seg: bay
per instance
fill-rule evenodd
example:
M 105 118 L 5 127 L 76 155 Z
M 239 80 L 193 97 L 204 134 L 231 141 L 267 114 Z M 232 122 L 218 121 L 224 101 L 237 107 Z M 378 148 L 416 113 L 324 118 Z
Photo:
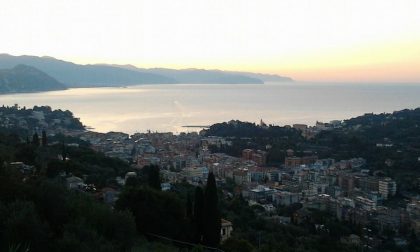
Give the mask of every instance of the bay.
M 86 125 L 99 132 L 116 131 L 121 131 L 129 133 L 144 132 L 148 130 L 163 132 L 170 131 L 176 133 L 197 130 L 195 129 L 182 127 L 186 125 L 210 125 L 214 123 L 235 119 L 244 121 L 257 122 L 261 119 L 268 124 L 284 125 L 298 123 L 313 125 L 318 121 L 342 120 L 367 113 L 391 112 L 407 108 L 415 108 L 420 107 L 420 84 L 352 84 L 292 83 L 271 83 L 267 84 L 180 84 L 142 85 L 126 87 L 80 88 L 65 90 L 39 93 L 9 94 L 0 96 L 0 105 L 15 105 L 30 107 L 37 105 L 47 105 L 55 109 L 70 110 Z

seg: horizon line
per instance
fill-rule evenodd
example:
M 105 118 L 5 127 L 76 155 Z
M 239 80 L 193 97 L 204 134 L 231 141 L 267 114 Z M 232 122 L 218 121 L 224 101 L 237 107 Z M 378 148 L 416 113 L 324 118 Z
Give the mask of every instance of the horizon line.
M 125 66 L 131 66 L 136 68 L 140 70 L 144 69 L 147 70 L 159 69 L 178 70 L 176 71 L 190 70 L 217 71 L 239 73 L 248 73 L 265 75 L 269 75 L 286 78 L 289 78 L 291 82 L 295 83 L 312 84 L 368 84 L 366 85 L 373 84 L 381 84 L 390 85 L 394 84 L 403 85 L 413 85 L 420 84 L 420 80 L 406 81 L 398 81 L 393 80 L 389 81 L 378 81 L 356 80 L 318 80 L 303 80 L 292 77 L 284 74 L 280 74 L 272 72 L 257 71 L 247 70 L 237 70 L 225 68 L 217 68 L 195 67 L 164 67 L 160 66 L 146 67 L 142 67 L 141 65 L 132 63 L 121 63 L 121 64 L 104 61 L 99 61 L 93 62 L 91 61 L 87 63 L 72 59 L 60 58 L 53 56 L 46 55 L 22 54 L 12 54 L 7 52 L 5 53 L 0 53 L 0 56 L 3 55 L 15 57 L 27 57 L 48 58 L 56 60 L 84 66 L 94 65 L 98 65 L 114 67 Z M 274 81 L 272 81 L 264 81 L 264 83 L 278 83 Z

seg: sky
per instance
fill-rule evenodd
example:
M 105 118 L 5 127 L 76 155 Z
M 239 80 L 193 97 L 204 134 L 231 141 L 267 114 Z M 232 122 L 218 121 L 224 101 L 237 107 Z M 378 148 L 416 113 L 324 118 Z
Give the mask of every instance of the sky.
M 196 68 L 249 71 L 284 75 L 303 81 L 332 82 L 420 82 L 420 0 L 284 0 L 128 0 L 0 0 L 0 54 L 50 56 L 83 64 L 103 63 L 122 64 L 131 64 L 141 67 Z

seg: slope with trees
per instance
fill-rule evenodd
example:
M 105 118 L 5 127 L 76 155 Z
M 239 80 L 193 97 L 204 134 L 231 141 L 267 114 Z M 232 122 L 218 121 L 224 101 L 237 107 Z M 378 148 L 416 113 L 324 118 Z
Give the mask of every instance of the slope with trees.
M 8 93 L 31 92 L 61 90 L 66 89 L 66 86 L 47 74 L 33 67 L 25 65 L 20 64 L 15 66 L 11 69 L 0 69 L 0 93 Z

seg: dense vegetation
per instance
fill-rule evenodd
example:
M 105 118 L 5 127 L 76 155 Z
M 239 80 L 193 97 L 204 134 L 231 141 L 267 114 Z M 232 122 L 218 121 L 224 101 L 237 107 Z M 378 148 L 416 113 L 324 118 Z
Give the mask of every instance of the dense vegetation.
M 52 129 L 61 128 L 71 130 L 84 130 L 85 128 L 78 118 L 74 117 L 72 112 L 68 110 L 64 111 L 60 109 L 56 110 L 52 110 L 50 106 L 34 106 L 33 109 L 24 107 L 20 108 L 17 106 L 9 107 L 4 105 L 0 107 L 0 131 L 7 132 L 14 132 L 21 135 L 28 135 L 38 130 L 47 128 Z M 35 114 L 40 114 L 42 119 L 36 118 Z
M 179 191 L 169 192 L 160 192 L 160 181 L 159 168 L 155 166 L 145 166 L 134 181 L 128 181 L 124 189 L 115 182 L 115 177 L 129 172 L 129 166 L 124 162 L 117 159 L 105 157 L 102 153 L 98 153 L 85 146 L 71 147 L 62 144 L 48 144 L 47 133 L 43 132 L 40 137 L 35 133 L 29 141 L 14 133 L 0 133 L 0 251 L 31 251 L 121 251 L 132 250 L 145 251 L 156 248 L 166 251 L 174 251 L 174 246 L 148 241 L 141 237 L 161 241 L 154 236 L 172 239 L 179 246 L 190 248 L 195 247 L 194 243 L 217 247 L 220 239 L 220 217 L 217 206 L 217 192 L 214 176 L 210 176 L 211 185 L 206 187 L 202 200 L 207 208 L 200 209 L 206 213 L 199 218 L 196 214 L 187 215 L 185 197 L 193 189 L 188 185 L 181 185 Z M 115 210 L 101 202 L 102 193 L 93 191 L 67 190 L 66 185 L 65 174 L 87 177 L 85 182 L 94 184 L 96 188 L 109 187 L 123 190 L 115 206 Z M 21 161 L 34 168 L 31 172 L 25 173 L 9 163 Z M 205 224 L 201 230 L 195 229 L 198 221 Z M 201 238 L 195 241 L 197 234 Z
M 317 146 L 319 157 L 332 157 L 338 160 L 356 157 L 364 157 L 368 162 L 367 167 L 373 171 L 380 172 L 387 176 L 394 177 L 400 186 L 399 191 L 406 192 L 420 193 L 417 178 L 420 177 L 420 164 L 419 160 L 420 154 L 420 108 L 412 110 L 405 110 L 399 111 L 389 114 L 386 113 L 377 115 L 372 114 L 368 114 L 344 121 L 344 128 L 321 132 L 313 139 L 305 143 L 304 147 L 309 146 Z
M 284 163 L 287 149 L 293 149 L 296 156 L 315 154 L 320 158 L 333 158 L 339 160 L 361 157 L 367 160 L 367 168 L 373 171 L 382 172 L 384 176 L 394 177 L 400 186 L 400 192 L 420 193 L 417 179 L 420 175 L 420 163 L 418 159 L 420 155 L 420 109 L 397 111 L 393 113 L 373 114 L 367 114 L 344 121 L 341 127 L 322 131 L 313 138 L 307 139 L 301 136 L 299 131 L 291 128 L 274 126 L 263 127 L 250 123 L 236 121 L 228 123 L 215 124 L 206 132 L 206 136 L 231 136 L 232 145 L 211 146 L 211 150 L 215 152 L 223 152 L 235 156 L 240 156 L 243 149 L 248 148 L 268 150 L 268 165 Z
M 285 152 L 286 149 L 298 149 L 298 147 L 305 139 L 301 136 L 301 132 L 293 128 L 270 125 L 262 127 L 253 123 L 237 121 L 231 121 L 229 122 L 214 124 L 205 132 L 206 136 L 214 136 L 227 137 L 232 143 L 232 145 L 210 146 L 212 152 L 223 152 L 229 155 L 236 156 L 240 156 L 243 149 L 249 148 L 253 149 L 268 150 L 268 164 L 279 164 L 284 162 Z
M 51 179 L 39 176 L 29 177 L 24 180 L 21 172 L 5 165 L 1 165 L 0 176 L 0 247 L 0 251 L 72 251 L 76 250 L 85 251 L 109 251 L 124 250 L 134 245 L 136 236 L 134 219 L 130 212 L 112 211 L 109 207 L 95 200 L 89 195 L 82 193 L 68 191 L 58 177 Z
M 239 138 L 288 138 L 299 139 L 300 135 L 299 131 L 289 127 L 283 127 L 271 125 L 267 126 L 260 126 L 253 123 L 237 121 L 229 121 L 231 122 L 218 123 L 210 126 L 210 128 L 204 133 L 208 136 L 234 137 Z
M 62 145 L 47 146 L 47 138 L 40 141 L 35 133 L 32 141 L 26 142 L 19 135 L 0 133 L 0 237 L 1 251 L 6 251 L 13 248 L 17 251 L 73 251 L 77 249 L 84 251 L 108 251 L 123 250 L 132 246 L 136 237 L 134 220 L 130 212 L 114 212 L 107 206 L 93 199 L 92 195 L 76 192 L 71 192 L 66 189 L 64 180 L 57 174 L 62 171 L 87 174 L 89 176 L 95 176 L 98 172 L 102 176 L 108 175 L 108 180 L 111 176 L 105 172 L 110 169 L 116 174 L 127 168 L 124 162 L 108 158 L 87 148 L 73 149 L 67 149 L 70 160 L 64 161 L 57 156 L 62 153 Z M 14 161 L 20 161 L 33 166 L 35 170 L 30 174 L 26 174 L 7 164 Z
M 246 201 L 240 198 L 236 198 L 231 200 L 225 200 L 222 214 L 232 221 L 235 228 L 233 236 L 224 243 L 222 247 L 228 251 L 324 251 L 359 251 L 355 248 L 341 243 L 339 239 L 341 235 L 347 235 L 351 233 L 345 225 L 335 222 L 333 224 L 346 231 L 336 229 L 332 232 L 316 231 L 314 223 L 309 222 L 298 225 L 290 224 L 280 225 L 265 217 L 256 208 L 250 207 Z M 333 227 L 332 223 L 327 228 Z M 294 209 L 290 209 L 291 214 Z

